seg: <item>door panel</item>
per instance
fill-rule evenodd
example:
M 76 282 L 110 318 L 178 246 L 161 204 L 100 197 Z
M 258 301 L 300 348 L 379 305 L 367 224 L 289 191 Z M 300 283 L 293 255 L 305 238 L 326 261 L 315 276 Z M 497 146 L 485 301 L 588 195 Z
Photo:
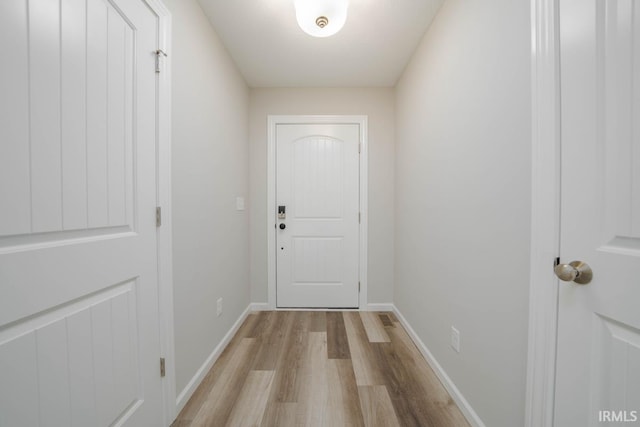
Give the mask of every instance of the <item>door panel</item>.
M 0 2 L 0 32 L 11 60 L 1 66 L 0 89 L 11 96 L 0 98 L 0 201 L 0 379 L 0 426 L 63 425 L 161 425 L 162 410 L 159 362 L 158 301 L 155 213 L 156 195 L 156 80 L 154 52 L 157 48 L 157 18 L 142 0 L 9 0 Z
M 87 0 L 87 18 L 88 22 L 87 35 L 87 97 L 86 101 L 87 141 L 86 150 L 88 198 L 87 203 L 89 227 L 103 227 L 108 225 L 107 158 L 107 123 L 105 119 L 108 113 L 108 103 L 106 87 L 108 83 L 107 70 L 107 57 L 104 53 L 108 51 L 108 9 L 102 0 Z
M 340 256 L 343 252 L 343 238 L 331 237 L 296 237 L 292 239 L 294 283 L 312 283 L 316 282 L 330 284 L 328 283 L 341 284 L 342 261 Z
M 0 70 L 0 92 L 4 101 L 0 103 L 0 159 L 0 199 L 2 203 L 0 211 L 0 235 L 27 233 L 31 231 L 30 153 L 29 140 L 29 72 L 28 27 L 26 26 L 28 11 L 25 3 L 16 1 L 2 1 L 0 5 L 0 39 L 5 43 L 11 40 L 11 48 L 4 48 L 5 52 Z
M 318 136 L 302 138 L 292 142 L 293 150 L 293 156 L 292 160 L 293 170 L 292 180 L 294 209 L 296 218 L 316 219 L 325 218 L 343 218 L 343 201 L 342 192 L 344 160 L 344 142 L 336 139 Z
M 358 307 L 358 256 L 359 226 L 358 221 L 359 199 L 359 157 L 358 153 L 359 135 L 359 125 L 278 125 L 276 130 L 277 152 L 277 185 L 276 194 L 277 206 L 286 206 L 286 218 L 278 221 L 285 229 L 277 228 L 277 307 Z
M 87 124 L 85 120 L 78 120 L 78 116 L 83 118 L 85 109 L 87 73 L 86 67 L 87 55 L 85 48 L 85 38 L 87 23 L 85 18 L 87 9 L 85 0 L 65 0 L 61 2 L 62 7 L 61 20 L 61 85 L 64 89 L 61 93 L 61 103 L 63 107 L 61 113 L 61 160 L 64 170 L 61 181 L 62 191 L 63 230 L 87 228 L 87 212 L 86 151 L 85 138 L 87 130 Z
M 585 261 L 592 267 L 595 279 L 588 285 L 560 282 L 555 424 L 559 426 L 603 425 L 601 411 L 625 411 L 628 419 L 635 410 L 640 419 L 640 311 L 637 304 L 640 299 L 640 227 L 640 67 L 640 6 L 634 0 L 561 0 L 560 5 L 562 120 L 562 185 L 561 252 L 563 264 L 576 259 Z
M 639 411 L 637 404 L 640 400 L 640 340 L 640 331 L 632 327 L 605 317 L 598 315 L 594 320 L 595 343 L 594 360 L 596 368 L 594 373 L 594 401 L 595 409 L 632 410 Z

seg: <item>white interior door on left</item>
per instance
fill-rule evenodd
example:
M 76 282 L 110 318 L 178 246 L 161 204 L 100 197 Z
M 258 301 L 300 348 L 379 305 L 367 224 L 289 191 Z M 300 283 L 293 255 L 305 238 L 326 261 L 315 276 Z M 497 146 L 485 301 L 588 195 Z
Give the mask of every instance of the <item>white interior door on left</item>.
M 156 87 L 155 56 L 158 40 L 158 18 L 143 0 L 1 0 L 0 5 L 0 39 L 3 46 L 0 73 L 0 426 L 162 426 L 155 213 L 156 195 Z

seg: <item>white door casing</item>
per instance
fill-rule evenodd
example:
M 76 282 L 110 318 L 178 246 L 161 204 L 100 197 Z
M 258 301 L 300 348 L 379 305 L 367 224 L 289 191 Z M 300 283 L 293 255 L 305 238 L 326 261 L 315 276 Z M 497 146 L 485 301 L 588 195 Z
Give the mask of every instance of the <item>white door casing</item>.
M 0 378 L 0 425 L 163 425 L 159 359 L 157 249 L 155 220 L 156 190 L 156 80 L 154 51 L 158 48 L 158 17 L 143 1 L 63 0 L 13 0 L 0 3 L 0 35 L 6 43 L 0 79 L 0 133 L 0 201 Z
M 367 116 L 268 116 L 268 215 L 267 219 L 268 243 L 268 307 L 272 309 L 279 307 L 366 307 L 367 177 Z M 329 171 L 336 166 L 329 161 L 329 157 L 341 152 L 342 162 L 341 180 L 316 178 L 317 187 L 314 195 L 306 194 L 305 189 L 313 188 L 312 182 L 322 168 Z M 295 300 L 281 294 L 277 285 L 276 266 L 279 271 L 286 271 L 286 276 L 282 276 L 289 289 L 299 292 L 296 298 L 308 298 Z M 280 192 L 280 196 L 287 198 L 298 192 L 298 201 L 288 205 L 277 200 L 277 181 L 289 180 L 292 185 Z M 346 191 L 354 195 L 353 199 L 330 197 L 328 189 L 331 183 L 347 197 Z M 341 205 L 340 209 L 355 210 L 351 219 L 348 214 L 329 212 L 331 204 L 336 202 Z M 286 205 L 286 221 L 279 221 L 276 214 L 278 205 Z M 278 133 L 289 132 L 289 142 L 278 141 Z M 332 262 L 340 265 L 340 277 L 336 276 L 336 270 L 326 268 Z M 319 257 L 311 253 L 320 249 L 329 250 Z M 341 251 L 342 260 L 335 257 L 335 250 Z M 286 229 L 275 228 L 282 222 L 286 223 Z M 288 160 L 279 158 L 283 151 L 289 151 L 285 156 Z M 288 162 L 289 167 L 280 168 L 281 162 Z M 298 272 L 295 271 L 296 258 L 303 261 L 298 263 Z M 346 144 L 338 142 L 346 139 L 355 139 Z M 323 156 L 318 162 L 312 159 L 319 154 Z M 320 284 L 325 279 L 333 284 Z M 327 287 L 339 292 L 326 292 Z M 305 126 L 313 132 L 301 131 Z M 345 227 L 354 227 L 345 234 Z M 278 153 L 281 145 L 288 147 Z M 278 250 L 285 255 L 278 258 Z M 330 218 L 320 218 L 327 213 Z M 299 179 L 291 179 L 297 173 Z M 358 211 L 361 215 L 358 225 Z M 291 174 L 286 178 L 282 173 Z M 358 295 L 358 277 L 360 290 Z M 292 284 L 297 281 L 305 283 Z
M 278 208 L 285 209 L 284 218 L 278 216 L 276 234 L 277 282 L 277 307 L 282 308 L 358 308 L 358 264 L 359 198 L 358 192 L 359 160 L 358 150 L 360 137 L 359 124 L 278 124 L 276 130 L 276 200 Z
M 553 427 L 556 344 L 558 282 L 551 267 L 559 253 L 559 158 L 559 121 L 559 59 L 557 13 L 556 0 L 531 0 L 531 41 L 532 163 L 531 250 L 530 264 L 528 350 L 525 413 L 525 427 Z
M 588 263 L 594 271 L 594 280 L 588 285 L 559 282 L 557 354 L 554 425 L 559 426 L 600 426 L 611 420 L 602 411 L 613 411 L 628 421 L 640 422 L 640 98 L 640 5 L 635 0 L 560 0 L 559 5 L 561 120 L 561 187 L 560 252 L 562 264 L 576 259 Z
M 171 186 L 172 179 L 171 164 L 171 101 L 172 15 L 162 0 L 143 0 L 157 16 L 157 65 L 159 72 L 156 73 L 157 81 L 157 175 L 157 204 L 161 209 L 161 224 L 157 229 L 157 252 L 159 307 L 160 353 L 165 360 L 165 376 L 162 380 L 163 390 L 163 425 L 170 425 L 179 412 L 176 399 L 175 380 L 174 323 L 173 311 L 172 217 Z

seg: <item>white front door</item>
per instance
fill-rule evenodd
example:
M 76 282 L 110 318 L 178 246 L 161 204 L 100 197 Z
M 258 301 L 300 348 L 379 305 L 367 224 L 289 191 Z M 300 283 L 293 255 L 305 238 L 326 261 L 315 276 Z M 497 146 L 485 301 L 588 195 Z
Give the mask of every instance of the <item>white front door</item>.
M 157 48 L 158 19 L 142 0 L 4 0 L 0 2 L 0 39 L 3 45 L 0 69 L 0 294 L 0 426 L 160 426 L 162 422 L 161 383 L 159 369 L 158 295 L 155 216 L 156 186 L 156 80 L 154 52 Z
M 555 425 L 559 427 L 617 425 L 640 425 L 640 3 L 636 0 L 561 0 L 559 4 L 561 53 L 561 181 L 561 264 L 580 259 L 593 269 L 593 281 L 585 285 L 560 281 L 555 414 Z
M 359 156 L 360 126 L 356 124 L 277 124 L 276 129 L 276 198 L 277 219 L 276 240 L 277 307 L 339 308 L 358 308 L 359 248 Z

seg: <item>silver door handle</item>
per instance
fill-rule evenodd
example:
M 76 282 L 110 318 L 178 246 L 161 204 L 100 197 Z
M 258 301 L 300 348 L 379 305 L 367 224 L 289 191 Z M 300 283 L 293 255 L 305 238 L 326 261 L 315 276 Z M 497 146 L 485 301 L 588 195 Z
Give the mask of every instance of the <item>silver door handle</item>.
M 561 280 L 569 282 L 573 281 L 578 284 L 585 285 L 591 282 L 593 277 L 593 273 L 589 265 L 581 261 L 573 261 L 568 264 L 559 264 L 554 269 L 556 276 Z

